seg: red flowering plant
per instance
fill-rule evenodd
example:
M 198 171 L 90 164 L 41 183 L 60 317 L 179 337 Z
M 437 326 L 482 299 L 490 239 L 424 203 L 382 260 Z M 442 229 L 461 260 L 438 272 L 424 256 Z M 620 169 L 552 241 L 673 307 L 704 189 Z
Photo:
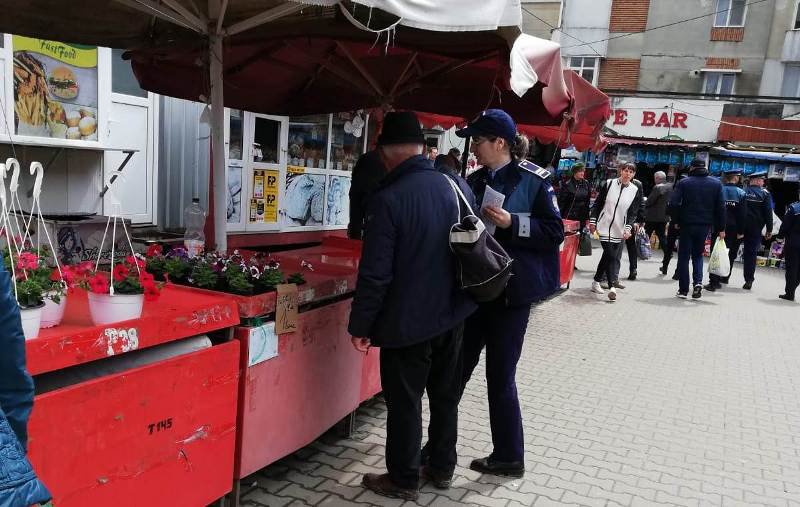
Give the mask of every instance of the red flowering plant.
M 97 294 L 109 294 L 113 278 L 113 294 L 128 295 L 144 294 L 146 300 L 151 301 L 157 299 L 160 294 L 161 285 L 156 282 L 152 274 L 146 271 L 144 261 L 136 256 L 127 256 L 124 262 L 114 265 L 111 273 L 90 269 L 82 278 L 80 284 L 84 289 Z
M 28 244 L 24 250 L 14 257 L 13 271 L 16 276 L 17 295 L 19 304 L 23 307 L 37 307 L 44 303 L 44 299 L 48 299 L 58 304 L 67 292 L 73 286 L 71 274 L 66 267 L 60 268 L 49 261 L 53 258 L 49 247 L 41 247 L 38 251 Z M 12 272 L 11 259 L 8 248 L 3 253 L 6 270 Z

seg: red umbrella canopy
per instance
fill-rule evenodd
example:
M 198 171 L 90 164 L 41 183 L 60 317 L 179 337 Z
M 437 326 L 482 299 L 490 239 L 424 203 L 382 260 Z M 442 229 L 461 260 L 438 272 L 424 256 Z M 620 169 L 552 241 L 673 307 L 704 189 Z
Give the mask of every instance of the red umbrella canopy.
M 225 106 L 251 111 L 284 115 L 299 115 L 352 110 L 387 105 L 400 109 L 409 109 L 469 118 L 489 107 L 502 107 L 520 122 L 551 125 L 560 123 L 562 107 L 553 112 L 544 107 L 542 92 L 547 82 L 539 82 L 521 98 L 509 89 L 509 53 L 506 47 L 471 50 L 469 44 L 463 45 L 461 54 L 429 51 L 406 46 L 380 45 L 322 37 L 295 36 L 269 42 L 228 44 L 225 48 Z M 168 52 L 142 50 L 131 53 L 134 71 L 143 87 L 157 93 L 194 100 L 209 94 L 209 87 L 201 61 L 202 50 L 177 51 L 173 48 Z

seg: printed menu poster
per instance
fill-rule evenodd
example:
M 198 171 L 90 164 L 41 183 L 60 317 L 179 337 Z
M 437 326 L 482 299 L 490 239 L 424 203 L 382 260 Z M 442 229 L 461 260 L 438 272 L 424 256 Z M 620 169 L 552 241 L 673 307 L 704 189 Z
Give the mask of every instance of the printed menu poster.
M 98 54 L 97 47 L 16 36 L 12 37 L 13 45 L 13 60 L 15 117 L 18 135 L 77 140 L 97 141 L 98 73 Z
M 262 199 L 264 196 L 264 170 L 254 170 L 253 185 L 253 199 Z

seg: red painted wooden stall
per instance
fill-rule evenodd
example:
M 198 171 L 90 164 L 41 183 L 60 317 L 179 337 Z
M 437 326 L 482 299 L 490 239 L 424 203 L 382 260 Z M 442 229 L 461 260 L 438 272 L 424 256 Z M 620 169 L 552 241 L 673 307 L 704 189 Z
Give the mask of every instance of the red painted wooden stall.
M 239 373 L 239 341 L 220 338 L 218 345 L 98 377 L 37 395 L 29 427 L 29 453 L 36 470 L 54 495 L 54 504 L 60 507 L 104 505 L 131 506 L 153 505 L 188 506 L 206 505 L 230 492 L 236 429 L 236 410 Z M 90 322 L 86 294 L 80 290 L 69 296 L 65 321 L 57 327 L 40 331 L 39 337 L 26 342 L 28 365 L 38 380 L 45 374 L 70 370 L 108 357 L 127 358 L 163 343 L 230 328 L 240 322 L 236 305 L 223 296 L 191 294 L 180 287 L 166 286 L 157 302 L 146 302 L 142 318 L 104 326 L 95 326 Z

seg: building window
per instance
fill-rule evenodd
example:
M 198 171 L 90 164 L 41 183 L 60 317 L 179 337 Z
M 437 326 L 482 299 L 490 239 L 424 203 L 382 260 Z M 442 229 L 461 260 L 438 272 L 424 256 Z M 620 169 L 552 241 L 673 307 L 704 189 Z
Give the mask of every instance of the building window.
M 734 91 L 734 88 L 736 73 L 716 72 L 707 72 L 706 75 L 704 89 L 704 94 L 715 95 L 732 95 Z
M 569 60 L 569 68 L 581 76 L 587 81 L 596 86 L 598 78 L 598 67 L 599 58 L 593 57 L 571 57 Z
M 124 60 L 122 57 L 124 50 L 118 49 L 112 49 L 112 91 L 116 93 L 145 98 L 148 96 L 148 92 L 140 87 L 132 69 L 130 60 Z
M 746 0 L 717 0 L 716 16 L 714 23 L 714 27 L 744 27 L 747 2 Z
M 800 64 L 791 64 L 785 66 L 782 86 L 781 95 L 785 97 L 800 97 Z
M 796 2 L 795 7 L 796 7 L 794 20 L 793 25 L 793 29 L 796 30 L 800 29 L 800 2 Z

